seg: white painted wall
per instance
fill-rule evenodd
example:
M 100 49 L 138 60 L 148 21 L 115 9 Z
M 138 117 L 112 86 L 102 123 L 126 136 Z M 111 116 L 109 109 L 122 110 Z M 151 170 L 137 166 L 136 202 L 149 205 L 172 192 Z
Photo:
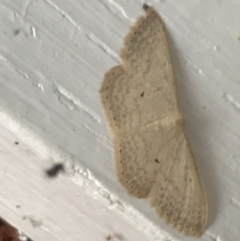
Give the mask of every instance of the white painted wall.
M 0 0 L 0 7 L 0 203 L 0 215 L 15 225 L 36 241 L 46 240 L 103 240 L 109 234 L 117 234 L 114 239 L 127 240 L 154 240 L 187 240 L 182 236 L 164 224 L 144 200 L 137 200 L 129 196 L 117 181 L 112 160 L 111 137 L 99 99 L 98 90 L 104 74 L 107 70 L 118 62 L 118 53 L 129 27 L 142 12 L 141 8 L 143 1 L 131 0 L 67 0 Z M 240 236 L 239 224 L 240 220 L 240 73 L 240 28 L 240 4 L 238 0 L 204 2 L 199 0 L 153 0 L 148 2 L 157 9 L 164 20 L 170 36 L 181 106 L 186 120 L 187 131 L 197 159 L 197 163 L 208 194 L 210 215 L 208 228 L 205 235 L 199 240 L 238 241 Z M 62 175 L 56 180 L 47 180 L 43 175 L 43 169 L 50 166 L 53 161 L 65 161 L 68 167 L 68 175 Z M 37 221 L 37 227 L 33 227 L 31 220 Z M 14 141 L 19 141 L 19 145 L 15 145 Z

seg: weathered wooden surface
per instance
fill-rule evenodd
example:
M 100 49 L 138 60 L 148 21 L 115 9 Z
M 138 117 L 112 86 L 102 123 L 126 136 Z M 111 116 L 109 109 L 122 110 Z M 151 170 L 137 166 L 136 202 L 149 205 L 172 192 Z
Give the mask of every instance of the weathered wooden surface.
M 129 197 L 117 181 L 112 160 L 111 138 L 99 99 L 98 90 L 105 71 L 117 63 L 119 50 L 130 25 L 141 13 L 142 1 L 98 0 L 81 1 L 75 0 L 33 0 L 29 1 L 3 0 L 0 3 L 0 177 L 0 214 L 10 222 L 13 222 L 28 235 L 36 240 L 104 240 L 105 234 L 116 233 L 123 234 L 124 240 L 141 240 L 141 232 L 152 233 L 149 239 L 172 236 L 168 239 L 184 240 L 184 237 L 163 224 L 146 202 Z M 239 66 L 240 46 L 239 35 L 240 5 L 237 0 L 224 1 L 214 0 L 208 3 L 195 0 L 179 1 L 175 0 L 149 1 L 159 12 L 164 20 L 170 36 L 180 100 L 186 123 L 187 130 L 207 192 L 209 200 L 209 228 L 201 240 L 238 241 L 240 236 L 239 226 L 240 216 L 240 76 Z M 81 170 L 88 170 L 110 191 L 120 197 L 118 202 L 127 204 L 124 210 L 118 204 L 114 210 L 102 212 L 101 205 L 107 210 L 109 199 L 96 184 L 96 180 L 89 180 L 89 174 L 85 179 L 76 171 L 78 164 Z M 42 170 L 58 160 L 67 162 L 72 173 L 50 181 L 42 177 Z M 149 219 L 149 224 L 136 213 L 127 211 L 132 205 Z M 42 223 L 33 229 L 30 218 Z M 151 222 L 159 227 L 158 232 L 153 228 Z M 97 193 L 97 197 L 92 199 L 93 193 Z M 86 224 L 80 221 L 87 218 Z M 133 215 L 127 220 L 129 212 Z M 14 141 L 19 141 L 19 145 L 15 145 Z M 108 223 L 100 221 L 110 219 Z M 15 207 L 21 204 L 21 209 Z

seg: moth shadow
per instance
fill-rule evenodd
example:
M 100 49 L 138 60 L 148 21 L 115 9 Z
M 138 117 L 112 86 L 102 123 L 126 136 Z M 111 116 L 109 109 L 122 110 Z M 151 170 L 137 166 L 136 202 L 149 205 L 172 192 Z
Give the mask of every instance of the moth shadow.
M 191 65 L 187 65 L 181 57 L 180 53 L 177 54 L 177 45 L 170 36 L 170 44 L 171 54 L 173 58 L 173 62 L 175 73 L 177 89 L 177 93 L 179 101 L 180 107 L 182 111 L 185 121 L 186 132 L 195 156 L 198 169 L 206 191 L 208 203 L 208 224 L 207 229 L 213 223 L 216 218 L 218 211 L 220 203 L 218 199 L 219 188 L 218 185 L 218 179 L 216 175 L 216 169 L 212 160 L 216 159 L 214 152 L 211 148 L 210 138 L 208 138 L 211 132 L 211 125 L 207 117 L 206 111 L 206 107 L 201 104 L 201 99 L 197 97 L 200 90 L 195 86 L 197 86 L 192 76 L 196 76 L 200 73 L 191 73 L 186 70 Z

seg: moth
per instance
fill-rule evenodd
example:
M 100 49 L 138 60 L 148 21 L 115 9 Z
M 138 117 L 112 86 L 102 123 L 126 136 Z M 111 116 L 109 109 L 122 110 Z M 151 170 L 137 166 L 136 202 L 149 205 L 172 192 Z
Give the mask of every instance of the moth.
M 167 223 L 171 225 L 179 231 L 188 236 L 200 237 L 206 229 L 208 213 L 208 208 L 206 194 L 196 166 L 195 159 L 185 132 L 184 119 L 179 108 L 177 97 L 175 79 L 169 45 L 164 25 L 158 13 L 154 8 L 144 4 L 143 7 L 145 14 L 139 17 L 125 38 L 123 46 L 120 52 L 120 64 L 110 69 L 105 75 L 100 90 L 101 102 L 113 135 L 115 167 L 118 179 L 128 193 L 138 198 L 147 198 L 158 215 Z

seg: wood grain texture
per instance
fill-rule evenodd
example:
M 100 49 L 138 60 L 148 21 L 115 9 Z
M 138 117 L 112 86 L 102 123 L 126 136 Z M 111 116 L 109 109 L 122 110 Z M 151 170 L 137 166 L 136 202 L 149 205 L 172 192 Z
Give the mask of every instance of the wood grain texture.
M 0 241 L 20 241 L 19 236 L 18 230 L 17 229 L 13 227 L 1 218 L 0 219 Z

